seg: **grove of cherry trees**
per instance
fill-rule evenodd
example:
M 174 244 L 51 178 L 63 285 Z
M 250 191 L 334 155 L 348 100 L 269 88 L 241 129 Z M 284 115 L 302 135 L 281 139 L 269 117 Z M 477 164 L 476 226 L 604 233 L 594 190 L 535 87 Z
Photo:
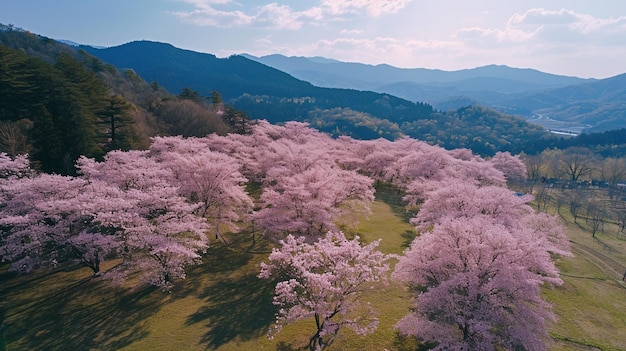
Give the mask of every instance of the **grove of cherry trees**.
M 259 276 L 276 284 L 274 302 L 280 308 L 269 336 L 279 333 L 282 326 L 304 318 L 314 319 L 318 329 L 311 331 L 310 350 L 320 350 L 330 345 L 341 328 L 349 327 L 359 334 L 367 334 L 376 329 L 375 307 L 362 300 L 361 291 L 387 282 L 403 284 L 411 291 L 414 306 L 396 326 L 398 332 L 432 344 L 435 350 L 546 350 L 549 339 L 547 328 L 554 319 L 550 307 L 540 296 L 540 286 L 562 284 L 553 259 L 570 254 L 564 230 L 556 217 L 536 212 L 528 205 L 533 196 L 517 194 L 507 188 L 507 180 L 525 177 L 526 169 L 519 157 L 500 152 L 488 161 L 465 149 L 449 150 L 410 138 L 359 141 L 348 137 L 332 138 L 301 123 L 291 121 L 280 127 L 260 120 L 250 134 L 212 135 L 200 138 L 155 137 L 147 151 L 111 151 L 101 160 L 80 157 L 75 177 L 34 172 L 26 156 L 11 157 L 0 153 L 0 259 L 10 265 L 10 270 L 23 273 L 71 264 L 83 265 L 112 284 L 151 284 L 167 290 L 186 275 L 187 266 L 200 264 L 212 239 L 227 242 L 224 232 L 235 236 L 240 228 L 252 226 L 275 246 L 266 263 L 262 263 Z M 348 238 L 340 230 L 356 228 L 359 219 L 369 215 L 377 184 L 389 184 L 402 194 L 418 234 L 402 256 L 386 255 L 377 250 L 377 242 L 361 243 L 358 237 Z

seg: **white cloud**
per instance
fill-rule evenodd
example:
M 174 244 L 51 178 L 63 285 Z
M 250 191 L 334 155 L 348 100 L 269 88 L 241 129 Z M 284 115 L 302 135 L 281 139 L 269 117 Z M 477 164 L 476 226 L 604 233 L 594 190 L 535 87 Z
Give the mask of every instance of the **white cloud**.
M 363 30 L 351 29 L 344 29 L 340 31 L 340 34 L 345 35 L 358 35 L 363 33 Z
M 509 18 L 504 27 L 500 28 L 489 28 L 475 27 L 463 28 L 456 31 L 454 38 L 463 42 L 469 47 L 497 49 L 501 48 L 522 47 L 529 54 L 540 52 L 571 52 L 589 50 L 600 45 L 623 45 L 623 39 L 626 35 L 626 17 L 606 18 L 600 18 L 566 9 L 556 10 L 548 10 L 541 8 L 532 8 L 521 14 L 517 12 Z
M 243 41 L 213 49 L 226 55 L 247 52 L 259 56 L 278 53 L 290 56 L 321 56 L 347 61 L 375 64 L 386 63 L 400 67 L 424 67 L 450 70 L 493 64 L 504 64 L 516 67 L 531 67 L 554 73 L 566 73 L 587 76 L 609 75 L 597 73 L 608 69 L 595 64 L 597 56 L 615 63 L 611 72 L 623 71 L 621 61 L 626 54 L 622 39 L 626 37 L 626 16 L 610 17 L 611 13 L 593 15 L 583 10 L 531 8 L 512 11 L 491 9 L 487 12 L 481 9 L 455 17 L 451 15 L 445 23 L 430 17 L 423 4 L 409 0 L 386 1 L 362 0 L 301 0 L 294 2 L 268 0 L 254 3 L 250 0 L 181 0 L 191 5 L 189 11 L 177 13 L 180 19 L 202 25 L 229 28 L 227 32 L 239 35 Z M 235 27 L 241 27 L 245 31 L 238 32 Z
M 254 22 L 262 26 L 277 29 L 299 29 L 302 25 L 300 18 L 302 14 L 293 11 L 289 6 L 283 5 L 279 5 L 275 3 L 271 3 L 261 7 L 258 12 L 254 17 L 255 21 Z
M 242 5 L 229 0 L 178 0 L 192 5 L 193 10 L 172 12 L 182 21 L 202 26 L 212 26 L 226 28 L 244 26 L 278 29 L 298 29 L 307 24 L 314 25 L 341 20 L 348 17 L 358 15 L 366 15 L 374 17 L 397 12 L 413 0 L 321 0 L 318 4 L 299 11 L 295 10 L 290 5 L 273 2 L 255 6 L 245 10 L 241 10 Z
M 404 41 L 388 37 L 363 38 L 347 37 L 340 37 L 332 39 L 321 39 L 317 41 L 296 46 L 277 43 L 265 39 L 255 41 L 254 55 L 260 56 L 278 53 L 289 56 L 323 56 L 344 61 L 377 64 L 385 63 L 400 67 L 431 67 L 445 59 L 449 59 L 462 54 L 462 47 L 456 42 L 432 40 L 422 41 L 418 40 Z M 224 53 L 225 55 L 238 53 L 233 51 Z
M 532 39 L 538 32 L 542 28 L 537 28 L 532 31 L 526 31 L 508 27 L 503 29 L 499 29 L 474 27 L 464 28 L 458 30 L 453 36 L 457 39 L 479 45 L 479 46 L 498 45 L 508 43 L 510 44 L 524 42 Z
M 389 13 L 396 13 L 407 5 L 407 4 L 413 0 L 322 0 L 320 7 L 327 9 L 330 14 L 339 15 L 349 13 L 366 13 L 373 16 L 378 16 Z
M 231 3 L 227 0 L 185 0 L 183 1 L 193 5 L 196 9 L 189 11 L 179 11 L 171 13 L 184 22 L 190 23 L 201 26 L 229 27 L 236 26 L 242 26 L 249 25 L 254 22 L 255 18 L 239 10 L 234 10 L 226 11 L 218 10 L 212 5 Z

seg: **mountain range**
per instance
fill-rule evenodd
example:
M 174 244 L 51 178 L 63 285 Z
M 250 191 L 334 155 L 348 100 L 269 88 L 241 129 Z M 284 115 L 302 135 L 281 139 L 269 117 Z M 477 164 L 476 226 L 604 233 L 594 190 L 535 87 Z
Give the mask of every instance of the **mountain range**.
M 531 69 L 524 69 L 493 65 L 455 71 L 448 71 L 420 68 L 407 69 L 384 65 L 371 65 L 345 62 L 317 57 L 288 57 L 281 55 L 271 55 L 260 57 L 244 54 L 243 56 L 283 71 L 297 78 L 321 87 L 344 88 L 367 90 L 393 95 L 412 101 L 426 102 L 438 110 L 447 111 L 475 104 L 493 108 L 503 113 L 519 115 L 550 129 L 562 129 L 578 133 L 584 130 L 595 132 L 622 128 L 626 127 L 626 74 L 600 80 L 550 74 Z
M 456 71 L 448 71 L 419 68 L 411 69 L 399 68 L 388 65 L 371 65 L 344 62 L 320 57 L 288 57 L 280 55 L 257 57 L 245 54 L 220 59 L 213 55 L 175 48 L 169 44 L 146 41 L 138 41 L 108 48 L 81 47 L 90 53 L 118 67 L 132 68 L 146 80 L 158 82 L 170 91 L 175 92 L 187 87 L 203 92 L 218 90 L 225 98 L 234 99 L 245 96 L 268 96 L 295 99 L 312 96 L 319 103 L 328 98 L 344 100 L 347 107 L 386 118 L 399 111 L 415 112 L 412 102 L 427 104 L 440 111 L 451 111 L 473 105 L 485 106 L 506 114 L 522 116 L 531 122 L 552 130 L 575 134 L 582 132 L 597 132 L 626 128 L 626 74 L 604 79 L 588 79 L 550 74 L 536 70 L 494 65 Z M 392 100 L 393 109 L 382 108 L 381 103 L 366 103 L 367 99 L 380 102 L 381 95 Z M 280 116 L 271 111 L 278 122 L 291 116 Z M 268 118 L 257 114 L 255 118 Z M 335 107 L 322 104 L 318 107 Z
M 577 134 L 583 131 L 594 132 L 626 128 L 626 74 L 600 80 L 556 75 L 533 70 L 494 65 L 456 71 L 448 71 L 419 68 L 411 69 L 399 68 L 388 65 L 371 65 L 344 62 L 320 57 L 288 57 L 280 55 L 257 57 L 246 54 L 220 59 L 213 55 L 178 49 L 169 44 L 145 41 L 137 41 L 115 47 L 107 48 L 81 47 L 92 54 L 119 67 L 132 68 L 145 79 L 157 81 L 173 92 L 189 87 L 202 92 L 218 90 L 227 98 L 236 98 L 243 94 L 263 96 L 267 95 L 294 98 L 308 97 L 313 89 L 318 99 L 329 94 L 336 98 L 337 91 L 331 92 L 322 88 L 376 92 L 409 101 L 430 104 L 435 110 L 448 111 L 472 105 L 479 105 L 492 108 L 502 113 L 518 115 L 549 129 L 570 132 Z M 249 77 L 246 73 L 232 75 L 234 67 L 244 72 L 257 74 Z M 257 62 L 276 69 L 271 71 L 255 66 Z
M 589 81 L 582 78 L 554 75 L 530 69 L 519 69 L 506 66 L 492 65 L 455 71 L 446 71 L 434 69 L 416 68 L 399 68 L 384 64 L 378 65 L 345 62 L 317 57 L 310 58 L 304 57 L 288 57 L 278 54 L 258 57 L 243 53 L 243 56 L 288 73 L 297 78 L 321 87 L 344 88 L 378 91 L 388 89 L 391 85 L 404 84 L 459 92 L 470 91 L 498 91 L 507 93 L 566 86 Z M 411 96 L 400 96 L 411 100 L 422 101 L 432 103 L 436 101 Z
M 176 93 L 188 88 L 205 95 L 217 90 L 225 100 L 235 105 L 248 105 L 251 101 L 257 105 L 254 109 L 243 109 L 254 118 L 264 118 L 274 122 L 279 122 L 294 119 L 304 119 L 312 106 L 322 109 L 341 107 L 371 114 L 379 118 L 388 119 L 398 122 L 414 119 L 429 114 L 432 109 L 429 105 L 416 103 L 387 94 L 359 90 L 317 87 L 308 82 L 297 79 L 284 72 L 238 55 L 225 58 L 218 58 L 214 55 L 179 49 L 169 44 L 147 41 L 137 41 L 114 47 L 101 49 L 86 46 L 80 47 L 100 59 L 121 69 L 132 69 L 145 80 L 157 82 L 171 92 Z M 287 111 L 278 106 L 278 102 L 302 107 L 296 116 L 292 107 Z M 264 105 L 265 109 L 258 105 Z

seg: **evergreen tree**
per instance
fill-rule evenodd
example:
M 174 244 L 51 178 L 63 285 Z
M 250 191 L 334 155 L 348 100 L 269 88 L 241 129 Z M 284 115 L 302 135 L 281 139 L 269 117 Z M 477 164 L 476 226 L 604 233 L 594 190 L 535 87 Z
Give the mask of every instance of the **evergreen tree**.
M 74 170 L 73 166 L 77 158 L 82 155 L 90 157 L 101 156 L 103 152 L 96 142 L 96 113 L 102 110 L 105 105 L 108 94 L 106 86 L 92 73 L 82 66 L 80 62 L 68 55 L 61 55 L 55 65 L 47 67 L 45 71 L 40 72 L 39 79 L 39 100 L 33 113 L 33 148 L 32 159 L 43 171 L 64 174 L 72 174 Z
M 195 102 L 201 102 L 204 100 L 203 99 L 199 92 L 193 90 L 187 87 L 185 87 L 179 95 L 178 97 L 185 100 L 191 100 Z
M 132 108 L 131 104 L 119 95 L 115 94 L 107 97 L 107 104 L 98 114 L 98 128 L 100 143 L 105 151 L 116 150 L 130 150 L 132 145 L 134 134 L 132 130 L 132 126 L 134 122 L 129 112 Z
M 0 120 L 18 120 L 24 116 L 33 97 L 35 90 L 32 80 L 34 73 L 33 60 L 29 59 L 24 53 L 0 46 Z

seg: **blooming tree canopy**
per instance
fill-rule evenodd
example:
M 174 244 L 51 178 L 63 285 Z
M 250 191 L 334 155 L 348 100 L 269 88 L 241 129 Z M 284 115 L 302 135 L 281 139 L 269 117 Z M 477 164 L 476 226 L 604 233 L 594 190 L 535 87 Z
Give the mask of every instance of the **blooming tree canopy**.
M 411 221 L 421 233 L 412 243 L 396 265 L 393 278 L 410 286 L 415 294 L 415 309 L 397 324 L 397 328 L 403 333 L 417 336 L 423 340 L 437 344 L 434 350 L 485 350 L 510 349 L 545 350 L 549 337 L 547 327 L 554 319 L 549 306 L 540 296 L 540 284 L 558 285 L 562 283 L 551 255 L 570 255 L 568 241 L 557 218 L 546 214 L 536 214 L 527 203 L 532 200 L 532 196 L 518 196 L 507 188 L 491 185 L 485 186 L 453 180 L 446 186 L 429 192 L 417 215 Z
M 223 225 L 234 231 L 238 230 L 237 222 L 246 219 L 253 206 L 252 201 L 244 189 L 244 184 L 248 181 L 240 172 L 241 165 L 237 159 L 226 154 L 209 150 L 206 144 L 196 138 L 184 139 L 179 137 L 155 138 L 150 151 L 151 157 L 157 160 L 162 167 L 171 170 L 172 176 L 169 182 L 179 187 L 179 192 L 190 201 L 199 204 L 195 213 L 204 218 L 208 218 L 213 227 L 217 240 L 220 236 L 220 230 Z
M 374 283 L 384 280 L 389 269 L 388 261 L 389 257 L 376 250 L 379 240 L 364 246 L 360 244 L 358 236 L 349 241 L 341 232 L 329 232 L 313 244 L 306 243 L 304 237 L 296 238 L 290 234 L 281 243 L 281 247 L 274 249 L 269 257 L 269 263 L 261 263 L 260 278 L 278 280 L 275 290 L 274 303 L 281 307 L 276 317 L 276 323 L 269 333 L 270 338 L 279 332 L 284 325 L 304 319 L 313 318 L 316 324 L 316 330 L 309 343 L 311 350 L 321 350 L 330 345 L 342 327 L 350 327 L 356 334 L 365 335 L 372 332 L 377 328 L 378 321 L 369 305 L 359 300 L 361 292 L 372 287 Z
M 497 152 L 490 160 L 494 167 L 499 170 L 503 172 L 503 173 L 507 179 L 526 179 L 527 175 L 527 169 L 525 163 L 520 159 L 519 155 L 514 156 L 509 152 Z
M 547 303 L 540 297 L 540 284 L 545 282 L 558 285 L 562 283 L 558 276 L 558 272 L 547 252 L 536 248 L 530 240 L 531 236 L 521 230 L 513 230 L 500 224 L 495 224 L 486 217 L 445 219 L 431 231 L 423 233 L 415 239 L 395 268 L 394 277 L 415 289 L 415 309 L 396 325 L 400 331 L 437 344 L 434 350 L 497 350 L 499 346 L 505 349 L 546 350 L 545 344 L 549 339 L 546 326 L 555 319 Z
M 306 236 L 310 241 L 324 235 L 327 231 L 335 229 L 335 223 L 341 220 L 347 220 L 352 216 L 369 212 L 369 205 L 374 199 L 374 192 L 371 179 L 355 172 L 322 165 L 316 165 L 305 171 L 280 177 L 274 184 L 265 187 L 260 199 L 263 206 L 255 215 L 255 223 L 264 230 L 267 237 L 280 239 L 290 233 Z
M 108 153 L 103 163 L 82 157 L 78 162 L 80 177 L 74 177 L 43 174 L 15 179 L 11 182 L 0 184 L 0 192 L 6 201 L 0 209 L 0 248 L 3 259 L 11 262 L 11 269 L 22 272 L 40 268 L 46 268 L 71 261 L 78 262 L 92 269 L 95 274 L 100 275 L 100 263 L 107 258 L 119 258 L 122 262 L 103 274 L 120 282 L 132 274 L 137 274 L 141 281 L 169 289 L 173 280 L 183 278 L 185 265 L 199 262 L 201 254 L 208 245 L 206 220 L 193 214 L 198 205 L 190 203 L 179 193 L 179 188 L 168 183 L 169 173 L 152 160 L 148 159 L 145 152 L 117 152 Z
M 0 192 L 7 194 L 5 204 L 0 210 L 0 227 L 4 228 L 0 248 L 3 259 L 11 262 L 10 269 L 19 272 L 29 272 L 34 269 L 52 267 L 68 261 L 76 261 L 92 269 L 95 275 L 100 272 L 100 262 L 117 249 L 119 244 L 114 236 L 120 229 L 114 218 L 130 209 L 129 203 L 121 200 L 119 191 L 100 182 L 91 183 L 79 178 L 44 174 L 36 177 L 17 179 L 9 184 L 2 185 Z
M 179 188 L 168 181 L 172 177 L 171 172 L 154 160 L 147 157 L 147 152 L 110 152 L 102 163 L 82 157 L 77 164 L 80 171 L 87 180 L 105 181 L 123 191 L 123 198 L 134 205 L 125 215 L 116 216 L 121 222 L 123 231 L 117 235 L 124 247 L 119 253 L 123 259 L 122 263 L 106 274 L 120 282 L 129 275 L 138 273 L 141 280 L 168 290 L 173 280 L 185 278 L 185 266 L 199 263 L 201 258 L 200 254 L 208 247 L 207 231 L 208 225 L 205 219 L 195 215 L 198 205 L 188 202 L 180 193 Z

